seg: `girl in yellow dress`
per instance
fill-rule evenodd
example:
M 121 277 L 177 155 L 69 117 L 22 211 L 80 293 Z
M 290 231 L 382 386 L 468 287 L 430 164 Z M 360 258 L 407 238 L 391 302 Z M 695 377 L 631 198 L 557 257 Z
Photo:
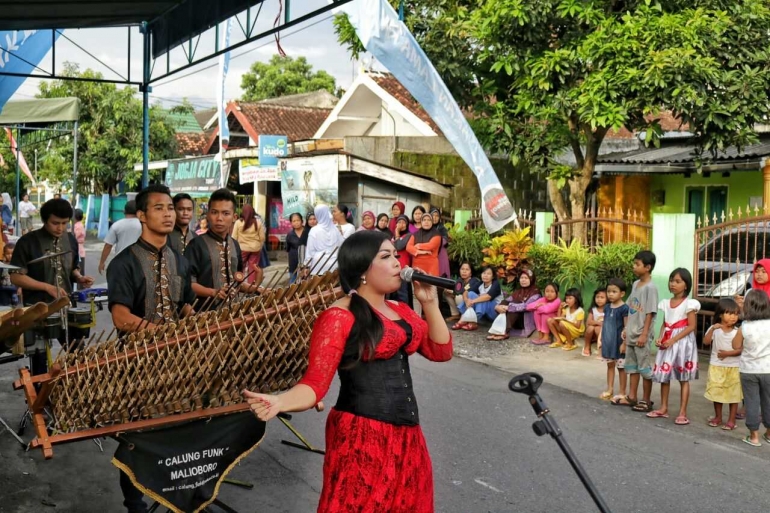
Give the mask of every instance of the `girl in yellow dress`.
M 708 379 L 705 396 L 709 400 L 713 402 L 715 414 L 708 422 L 709 427 L 717 427 L 721 426 L 723 430 L 734 430 L 736 426 L 736 417 L 739 404 L 743 399 L 740 377 L 739 365 L 741 350 L 733 350 L 732 341 L 738 331 L 736 327 L 740 312 L 740 308 L 734 300 L 729 298 L 721 298 L 717 306 L 714 318 L 716 322 L 704 335 L 703 342 L 705 346 L 712 345 L 712 350 L 708 373 Z M 723 404 L 729 405 L 728 421 L 722 425 L 723 415 Z
M 548 321 L 548 326 L 550 331 L 554 336 L 555 342 L 548 347 L 555 348 L 560 347 L 567 352 L 577 348 L 577 346 L 573 341 L 584 334 L 585 330 L 585 313 L 582 307 L 582 298 L 579 289 L 575 288 L 570 288 L 565 295 L 565 303 L 560 317 L 554 317 Z

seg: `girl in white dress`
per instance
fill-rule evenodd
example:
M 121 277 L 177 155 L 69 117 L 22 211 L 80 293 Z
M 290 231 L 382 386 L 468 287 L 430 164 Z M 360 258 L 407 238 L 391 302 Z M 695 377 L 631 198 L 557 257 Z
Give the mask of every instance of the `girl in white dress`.
M 692 285 L 692 275 L 687 269 L 679 268 L 673 271 L 669 278 L 669 290 L 673 295 L 673 299 L 660 301 L 658 309 L 664 312 L 664 321 L 656 345 L 658 350 L 653 371 L 653 381 L 661 384 L 661 407 L 647 414 L 648 418 L 668 418 L 668 403 L 671 379 L 679 380 L 681 389 L 679 413 L 674 423 L 678 425 L 686 425 L 690 423 L 686 413 L 690 390 L 689 381 L 698 378 L 698 357 L 695 333 L 696 325 L 696 315 L 700 308 L 700 303 L 696 300 L 688 298 Z

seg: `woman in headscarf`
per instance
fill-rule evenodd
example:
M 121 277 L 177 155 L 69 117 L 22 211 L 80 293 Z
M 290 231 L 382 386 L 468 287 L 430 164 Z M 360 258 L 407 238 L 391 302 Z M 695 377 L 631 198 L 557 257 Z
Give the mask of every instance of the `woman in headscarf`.
M 328 206 L 324 205 L 319 205 L 315 207 L 314 213 L 318 224 L 310 230 L 308 236 L 305 259 L 305 266 L 311 270 L 312 274 L 321 274 L 327 271 L 335 270 L 337 267 L 337 253 L 331 256 L 334 251 L 340 247 L 344 239 L 340 231 L 334 224 L 331 213 Z
M 433 224 L 432 216 L 424 212 L 420 220 L 421 226 L 420 230 L 413 234 L 407 245 L 407 250 L 412 256 L 412 260 L 414 268 L 419 268 L 426 273 L 431 275 L 438 276 L 439 268 L 438 254 L 442 241 L 441 235 Z
M 412 265 L 412 258 L 410 254 L 407 250 L 408 243 L 412 239 L 412 235 L 408 228 L 409 224 L 409 218 L 405 215 L 400 215 L 396 220 L 396 225 L 395 232 L 392 239 L 395 248 L 397 252 L 399 262 L 402 268 Z M 396 293 L 397 300 L 408 304 L 412 304 L 411 289 L 408 282 L 402 281 L 401 287 Z
M 242 218 L 235 222 L 232 234 L 232 238 L 238 242 L 240 246 L 242 254 L 244 272 L 247 276 L 246 281 L 249 283 L 261 283 L 262 279 L 262 270 L 260 266 L 260 260 L 261 254 L 266 237 L 266 232 L 264 224 L 258 219 L 252 206 L 248 204 L 243 206 Z
M 391 208 L 391 218 L 388 227 L 393 234 L 397 233 L 396 232 L 396 226 L 398 217 L 405 214 L 406 207 L 404 203 L 399 201 L 394 203 Z
M 384 232 L 392 238 L 394 233 L 389 229 L 389 217 L 386 213 L 382 213 L 377 216 L 376 228 L 380 231 Z
M 362 223 L 356 231 L 369 230 L 375 230 L 375 214 L 371 211 L 365 211 L 362 215 Z
M 440 215 L 440 211 L 436 206 L 431 206 L 430 212 L 435 227 L 442 238 L 442 242 L 440 247 L 438 256 L 439 262 L 439 276 L 448 278 L 451 276 L 450 265 L 447 251 L 448 239 L 448 232 L 445 226 L 441 224 Z
M 516 290 L 498 305 L 495 307 L 495 311 L 501 316 L 505 316 L 505 330 L 502 334 L 498 332 L 501 330 L 495 329 L 497 324 L 502 325 L 502 319 L 498 320 L 496 319 L 489 331 L 488 340 L 507 340 L 512 329 L 524 330 L 525 326 L 524 315 L 532 315 L 526 311 L 526 306 L 542 297 L 536 285 L 536 280 L 533 271 L 524 268 L 519 275 L 519 286 Z M 523 336 L 528 337 L 532 332 Z

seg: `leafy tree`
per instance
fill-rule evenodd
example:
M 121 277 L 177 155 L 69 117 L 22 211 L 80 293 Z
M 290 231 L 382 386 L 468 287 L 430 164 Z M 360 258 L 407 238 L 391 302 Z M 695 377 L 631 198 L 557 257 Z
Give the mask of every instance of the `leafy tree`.
M 522 159 L 534 170 L 546 170 L 549 175 L 549 194 L 559 219 L 584 217 L 585 195 L 606 133 L 622 127 L 646 133 L 646 143 L 658 145 L 661 131 L 658 114 L 668 109 L 694 134 L 698 155 L 705 157 L 731 145 L 743 146 L 758 140 L 752 126 L 770 115 L 770 52 L 764 36 L 770 32 L 770 4 L 764 0 L 515 0 L 408 0 L 406 23 L 462 106 L 477 113 L 473 128 L 488 151 L 508 153 L 515 163 Z M 338 16 L 334 23 L 338 37 L 356 56 L 363 50 L 346 18 Z M 564 166 L 557 158 L 566 150 L 572 153 L 577 166 Z
M 81 99 L 78 139 L 78 176 L 77 191 L 81 193 L 113 193 L 122 180 L 132 189 L 140 183 L 141 172 L 133 171 L 133 164 L 142 161 L 142 102 L 134 96 L 135 91 L 128 87 L 119 89 L 113 84 L 78 81 L 57 80 L 41 83 L 38 98 L 49 98 L 73 96 Z M 49 179 L 67 186 L 71 185 L 74 138 L 65 137 L 57 140 L 39 161 L 40 179 Z M 150 111 L 150 160 L 160 160 L 174 157 L 176 153 L 175 126 L 160 105 L 152 105 Z M 64 76 L 87 78 L 102 78 L 101 74 L 88 69 L 81 72 L 76 64 L 65 63 Z M 153 177 L 158 178 L 157 170 Z
M 322 69 L 314 73 L 311 66 L 304 57 L 293 58 L 288 56 L 273 55 L 268 63 L 256 61 L 251 65 L 250 70 L 242 76 L 241 87 L 244 92 L 242 101 L 256 101 L 288 95 L 317 91 L 322 89 L 339 96 L 341 91 L 336 88 L 335 78 Z
M 193 104 L 185 97 L 180 104 L 176 105 L 169 110 L 172 114 L 192 114 L 195 112 L 195 108 Z

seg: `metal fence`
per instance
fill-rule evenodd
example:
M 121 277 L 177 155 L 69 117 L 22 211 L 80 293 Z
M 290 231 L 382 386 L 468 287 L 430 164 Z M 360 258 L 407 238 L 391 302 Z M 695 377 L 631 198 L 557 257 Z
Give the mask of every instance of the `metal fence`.
M 557 244 L 561 238 L 569 244 L 575 237 L 580 237 L 582 243 L 593 251 L 599 246 L 616 242 L 628 242 L 639 243 L 646 247 L 650 247 L 652 226 L 645 218 L 643 213 L 628 209 L 625 213 L 621 210 L 602 209 L 596 212 L 587 212 L 583 218 L 565 220 L 554 222 L 550 228 L 551 242 Z

